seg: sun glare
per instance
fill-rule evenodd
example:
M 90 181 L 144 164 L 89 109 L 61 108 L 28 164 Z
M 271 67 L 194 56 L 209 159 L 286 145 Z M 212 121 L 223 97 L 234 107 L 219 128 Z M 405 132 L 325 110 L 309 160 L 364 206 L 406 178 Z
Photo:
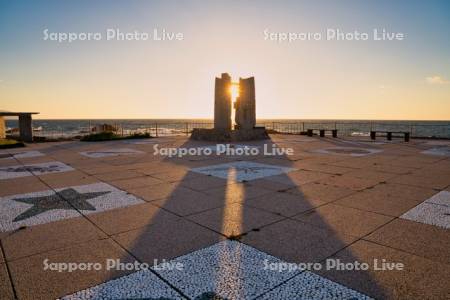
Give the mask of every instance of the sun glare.
M 230 91 L 232 98 L 233 103 L 235 101 L 238 96 L 239 98 L 239 86 L 235 84 L 232 84 L 230 87 Z

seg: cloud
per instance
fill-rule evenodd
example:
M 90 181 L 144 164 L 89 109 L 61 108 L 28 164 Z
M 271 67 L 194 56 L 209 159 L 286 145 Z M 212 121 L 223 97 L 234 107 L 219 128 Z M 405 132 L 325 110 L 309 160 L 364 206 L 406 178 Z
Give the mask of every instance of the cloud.
M 426 82 L 433 85 L 440 85 L 449 84 L 450 82 L 450 81 L 438 75 L 436 75 L 432 76 L 426 77 Z

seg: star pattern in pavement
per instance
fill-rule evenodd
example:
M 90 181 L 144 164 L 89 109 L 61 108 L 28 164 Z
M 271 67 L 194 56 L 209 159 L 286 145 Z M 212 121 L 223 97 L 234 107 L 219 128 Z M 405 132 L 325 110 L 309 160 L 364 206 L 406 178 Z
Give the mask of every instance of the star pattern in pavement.
M 12 200 L 26 204 L 30 204 L 34 205 L 16 217 L 13 222 L 23 221 L 24 220 L 38 215 L 48 211 L 57 209 L 72 210 L 87 210 L 94 211 L 97 209 L 86 200 L 91 199 L 110 193 L 110 191 L 101 192 L 81 193 L 72 188 L 68 188 L 60 191 L 56 194 L 45 196 L 22 198 L 16 198 Z

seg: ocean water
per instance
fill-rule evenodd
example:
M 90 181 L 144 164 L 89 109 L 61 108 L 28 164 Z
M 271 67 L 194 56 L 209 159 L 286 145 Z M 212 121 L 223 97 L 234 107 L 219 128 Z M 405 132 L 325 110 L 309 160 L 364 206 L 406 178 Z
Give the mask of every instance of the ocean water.
M 339 135 L 362 136 L 367 136 L 371 130 L 388 131 L 405 131 L 410 132 L 413 137 L 429 137 L 450 138 L 450 121 L 406 121 L 354 120 L 310 120 L 292 119 L 288 120 L 284 119 L 261 119 L 257 121 L 258 126 L 264 126 L 269 129 L 273 129 L 280 132 L 289 133 L 298 133 L 310 128 L 338 129 Z M 80 120 L 33 120 L 33 126 L 35 129 L 35 135 L 48 136 L 73 136 L 87 134 L 93 126 L 100 124 L 109 124 L 114 125 L 119 129 L 119 133 L 128 134 L 135 132 L 149 132 L 153 135 L 177 135 L 186 134 L 194 128 L 211 128 L 213 125 L 213 120 L 209 119 L 136 119 Z M 6 127 L 12 129 L 17 128 L 18 124 L 17 120 L 6 120 Z

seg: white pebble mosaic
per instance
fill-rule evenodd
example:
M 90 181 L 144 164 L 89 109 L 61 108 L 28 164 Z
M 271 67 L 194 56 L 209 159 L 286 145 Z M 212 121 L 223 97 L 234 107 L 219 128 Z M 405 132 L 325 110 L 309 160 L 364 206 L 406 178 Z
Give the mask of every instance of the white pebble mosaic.
M 62 172 L 73 171 L 73 168 L 61 162 L 55 161 L 50 162 L 34 164 L 18 165 L 0 168 L 0 180 L 7 179 L 23 177 L 35 175 L 42 175 L 52 173 L 58 173 Z
M 246 161 L 238 161 L 234 162 L 209 166 L 196 168 L 191 169 L 191 171 L 203 174 L 217 177 L 233 181 L 242 182 L 270 176 L 282 174 L 297 170 L 293 168 L 274 165 L 265 164 L 257 163 Z
M 282 285 L 265 294 L 259 299 L 266 300 L 276 299 L 283 300 L 293 300 L 328 299 L 332 300 L 337 299 L 355 300 L 360 299 L 368 300 L 373 299 L 365 295 L 354 290 L 320 276 L 311 272 L 305 271 Z
M 44 154 L 38 151 L 22 151 L 24 152 L 11 153 L 10 152 L 9 157 L 3 158 L 1 159 L 15 159 L 28 158 L 39 157 L 44 156 Z
M 56 189 L 57 194 L 53 190 L 9 196 L 5 197 L 0 197 L 0 232 L 15 230 L 23 226 L 30 226 L 47 223 L 69 218 L 79 217 L 83 214 L 89 214 L 96 213 L 121 207 L 143 203 L 144 201 L 114 187 L 104 183 L 96 183 L 96 184 L 68 187 Z
M 164 281 L 159 278 L 148 270 L 140 271 L 78 292 L 62 298 L 66 300 L 107 299 L 180 299 L 180 295 L 175 290 L 171 290 L 170 285 L 174 287 L 186 297 L 197 300 L 204 299 L 304 299 L 372 299 L 363 294 L 315 274 L 298 270 L 273 270 L 264 266 L 274 263 L 285 263 L 279 259 L 237 241 L 227 240 L 171 260 L 170 265 L 182 265 L 183 269 L 155 267 L 151 271 L 157 273 Z
M 90 151 L 80 152 L 81 155 L 91 158 L 98 158 L 115 156 L 128 155 L 142 154 L 145 152 L 137 150 L 128 148 L 107 148 L 109 149 L 94 150 Z
M 409 220 L 426 224 L 438 226 L 443 228 L 450 229 L 450 191 L 441 191 L 410 210 L 401 216 L 399 218 L 407 219 Z
M 340 155 L 347 156 L 351 156 L 358 157 L 365 156 L 377 153 L 384 151 L 380 149 L 367 148 L 351 147 L 330 147 L 332 148 L 327 148 L 314 150 L 312 151 L 316 153 L 327 154 Z
M 450 156 L 450 146 L 441 146 L 443 147 L 438 147 L 429 149 L 421 152 L 423 154 L 438 156 Z
M 110 299 L 168 299 L 184 299 L 174 290 L 156 276 L 155 274 L 148 270 L 142 270 L 127 276 L 112 280 L 88 289 L 77 292 L 73 294 L 60 298 L 63 300 L 81 300 Z

